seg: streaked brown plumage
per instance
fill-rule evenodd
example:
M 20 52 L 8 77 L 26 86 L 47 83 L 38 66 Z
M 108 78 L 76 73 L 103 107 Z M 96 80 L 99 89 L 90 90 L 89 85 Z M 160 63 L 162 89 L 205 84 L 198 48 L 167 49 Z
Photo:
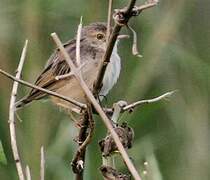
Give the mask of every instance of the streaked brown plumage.
M 105 52 L 106 46 L 106 23 L 94 23 L 82 28 L 81 35 L 80 48 L 81 64 L 85 63 L 81 70 L 82 75 L 89 88 L 92 90 L 94 81 L 95 81 L 99 68 L 100 62 Z M 83 91 L 80 87 L 77 81 L 73 76 L 60 80 L 55 79 L 56 76 L 63 75 L 70 72 L 70 69 L 62 55 L 60 51 L 56 49 L 49 59 L 44 69 L 37 79 L 34 85 L 36 85 L 72 98 L 78 101 L 83 103 L 87 103 L 87 100 Z M 34 100 L 42 99 L 47 96 L 47 94 L 35 89 L 32 89 L 28 96 L 24 98 L 17 103 L 17 108 L 22 107 L 27 104 Z M 66 50 L 75 64 L 76 60 L 76 38 L 71 40 L 64 44 Z M 56 104 L 62 107 L 73 110 L 78 110 L 77 107 L 65 101 L 55 97 L 51 97 L 52 101 Z M 111 76 L 117 76 L 115 77 L 106 77 L 109 86 L 113 86 L 117 79 L 119 75 L 119 70 L 117 70 L 117 74 L 111 72 Z M 117 58 L 117 64 L 114 62 L 115 66 L 120 66 L 120 60 L 119 56 L 115 54 L 116 55 L 112 55 L 111 62 Z M 111 88 L 107 86 L 104 90 L 105 96 Z M 112 71 L 115 70 L 111 67 L 107 68 Z M 109 66 L 114 63 L 110 63 Z M 105 81 L 104 84 L 108 84 Z M 105 74 L 110 74 L 109 72 Z

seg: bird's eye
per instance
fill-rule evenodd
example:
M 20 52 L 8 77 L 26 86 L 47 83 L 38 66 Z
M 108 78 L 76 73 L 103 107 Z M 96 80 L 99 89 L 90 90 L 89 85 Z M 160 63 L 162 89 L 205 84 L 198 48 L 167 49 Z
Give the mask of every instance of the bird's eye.
M 104 35 L 100 33 L 98 34 L 97 35 L 97 39 L 100 40 L 104 39 Z

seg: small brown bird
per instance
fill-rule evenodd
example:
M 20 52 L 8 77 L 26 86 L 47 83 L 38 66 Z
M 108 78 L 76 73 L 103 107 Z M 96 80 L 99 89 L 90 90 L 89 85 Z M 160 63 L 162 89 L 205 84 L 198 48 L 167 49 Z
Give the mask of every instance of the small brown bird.
M 106 48 L 106 34 L 107 28 L 105 23 L 101 23 L 97 22 L 83 27 L 81 31 L 80 50 L 80 54 L 81 64 L 84 64 L 81 69 L 81 73 L 84 80 L 88 86 L 90 90 L 93 90 L 93 85 L 98 73 L 100 64 L 105 52 Z M 72 98 L 77 101 L 83 103 L 87 103 L 87 99 L 84 93 L 76 79 L 72 76 L 63 79 L 57 80 L 56 77 L 62 75 L 69 73 L 71 71 L 68 65 L 62 55 L 60 51 L 56 49 L 47 62 L 44 69 L 37 79 L 35 85 L 39 86 L 58 93 L 68 97 Z M 121 67 L 121 63 L 120 58 L 117 52 L 117 48 L 118 40 L 117 41 L 112 52 L 111 58 L 106 70 L 103 81 L 103 85 L 99 95 L 103 96 L 107 95 L 110 90 L 114 85 L 116 83 L 119 76 Z M 45 98 L 47 94 L 36 89 L 32 89 L 29 95 L 17 102 L 16 107 L 19 108 L 35 100 L 39 100 Z M 66 50 L 73 61 L 74 64 L 76 64 L 76 38 L 75 38 L 64 44 Z M 70 103 L 55 97 L 51 96 L 51 100 L 57 105 L 71 111 L 81 111 L 78 107 Z

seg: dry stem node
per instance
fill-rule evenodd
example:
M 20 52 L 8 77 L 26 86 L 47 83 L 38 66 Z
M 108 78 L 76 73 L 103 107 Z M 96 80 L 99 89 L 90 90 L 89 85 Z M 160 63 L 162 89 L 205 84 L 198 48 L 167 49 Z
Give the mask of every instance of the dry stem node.
M 127 125 L 127 123 L 122 123 L 122 125 L 116 125 L 118 126 L 114 128 L 115 131 L 118 135 L 122 144 L 123 144 L 124 148 L 127 149 L 131 148 L 132 146 L 133 141 L 134 137 L 134 132 L 132 128 Z M 99 145 L 103 156 L 108 156 L 112 154 L 113 153 L 118 151 L 118 149 L 112 137 L 109 133 L 104 139 L 99 142 Z

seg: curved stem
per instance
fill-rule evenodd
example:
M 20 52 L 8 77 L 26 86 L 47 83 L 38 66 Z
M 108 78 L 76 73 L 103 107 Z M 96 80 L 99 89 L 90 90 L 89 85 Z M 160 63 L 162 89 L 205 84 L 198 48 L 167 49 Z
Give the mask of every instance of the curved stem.
M 13 85 L 10 102 L 9 113 L 9 127 L 10 131 L 11 145 L 13 153 L 14 158 L 16 165 L 17 173 L 18 171 L 19 180 L 25 180 L 25 178 L 24 171 L 22 166 L 20 157 L 17 145 L 16 135 L 15 120 L 15 106 L 16 96 L 18 88 L 18 82 L 14 82 Z M 23 66 L 26 55 L 27 48 L 28 42 L 28 40 L 26 40 L 25 43 L 21 56 L 20 60 L 16 73 L 16 78 L 18 79 L 20 78 Z

